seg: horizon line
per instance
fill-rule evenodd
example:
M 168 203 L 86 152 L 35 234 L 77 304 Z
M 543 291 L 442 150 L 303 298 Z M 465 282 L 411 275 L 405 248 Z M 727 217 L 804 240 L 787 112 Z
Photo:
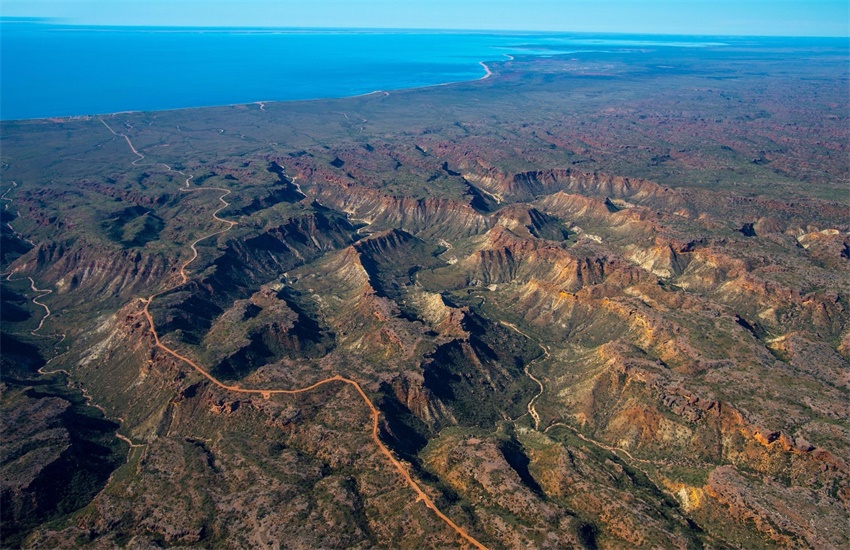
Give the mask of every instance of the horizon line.
M 482 28 L 440 28 L 406 27 L 348 27 L 326 26 L 288 26 L 242 25 L 233 26 L 221 25 L 198 25 L 190 24 L 168 25 L 141 25 L 114 23 L 109 24 L 97 23 L 74 23 L 60 18 L 13 16 L 0 16 L 0 24 L 16 23 L 54 26 L 61 27 L 91 28 L 154 29 L 234 30 L 295 31 L 299 30 L 314 31 L 426 32 L 431 33 L 475 33 L 570 34 L 594 34 L 636 36 L 720 37 L 753 38 L 807 38 L 847 40 L 850 47 L 850 35 L 804 35 L 723 33 L 719 34 L 701 33 L 687 33 L 634 31 L 576 30 L 556 29 L 545 30 Z

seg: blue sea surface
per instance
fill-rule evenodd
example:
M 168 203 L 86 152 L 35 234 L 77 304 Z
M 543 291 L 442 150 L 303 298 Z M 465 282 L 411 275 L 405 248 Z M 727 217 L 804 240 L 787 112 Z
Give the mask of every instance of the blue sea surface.
M 394 90 L 481 78 L 486 72 L 479 62 L 506 59 L 506 55 L 552 55 L 611 50 L 616 47 L 655 46 L 717 48 L 724 43 L 697 37 L 640 37 L 572 34 L 280 29 L 194 29 L 103 27 L 81 27 L 0 20 L 0 120 L 110 113 L 133 110 L 157 110 L 270 101 L 342 97 L 380 90 Z
M 0 37 L 2 52 L 0 119 L 17 119 L 106 113 L 131 110 L 156 110 L 280 100 L 308 99 L 357 95 L 381 89 L 399 89 L 481 78 L 486 72 L 478 62 L 503 58 L 504 51 L 494 47 L 510 45 L 510 37 L 476 34 L 297 31 L 220 30 L 119 28 L 80 28 L 46 25 L 6 24 Z

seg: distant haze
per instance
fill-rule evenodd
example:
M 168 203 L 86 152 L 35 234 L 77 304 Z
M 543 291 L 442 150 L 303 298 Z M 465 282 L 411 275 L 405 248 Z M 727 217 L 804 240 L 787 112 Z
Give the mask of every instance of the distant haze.
M 91 25 L 150 26 L 223 26 L 455 29 L 482 30 L 530 30 L 631 33 L 778 36 L 848 36 L 850 27 L 850 4 L 845 0 L 774 1 L 770 0 L 723 0 L 703 1 L 681 0 L 633 1 L 596 0 L 588 1 L 551 0 L 518 2 L 476 0 L 456 1 L 423 0 L 343 1 L 316 0 L 306 1 L 284 0 L 260 2 L 221 2 L 198 0 L 150 0 L 144 2 L 113 0 L 75 2 L 76 1 L 4 1 L 1 8 L 3 17 L 32 17 L 55 18 L 64 23 Z

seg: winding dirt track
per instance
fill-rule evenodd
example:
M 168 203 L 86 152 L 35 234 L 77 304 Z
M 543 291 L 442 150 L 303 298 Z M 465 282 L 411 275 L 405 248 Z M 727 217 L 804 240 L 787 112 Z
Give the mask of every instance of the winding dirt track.
M 223 205 L 212 214 L 213 219 L 229 225 L 226 228 L 203 236 L 197 239 L 190 244 L 190 248 L 193 253 L 192 257 L 182 264 L 179 271 L 182 280 L 181 285 L 189 281 L 185 271 L 186 267 L 197 259 L 198 253 L 196 246 L 199 242 L 217 235 L 225 233 L 239 223 L 219 218 L 218 213 L 229 206 L 229 203 L 223 198 L 229 195 L 231 191 L 223 188 L 211 187 L 198 187 L 190 189 L 180 189 L 184 191 L 216 190 L 224 192 L 218 199 Z M 188 182 L 191 176 L 185 181 L 188 187 Z
M 36 287 L 34 279 L 28 275 L 27 278 L 30 284 L 30 289 L 37 294 L 31 301 L 34 304 L 44 308 L 45 313 L 39 322 L 38 327 L 29 332 L 35 336 L 41 336 L 35 334 L 41 330 L 46 319 L 51 316 L 51 309 L 45 304 L 37 300 L 54 292 L 49 289 L 40 289 Z M 6 198 L 6 195 L 17 187 L 17 183 L 12 180 L 11 187 L 0 196 L 0 200 L 7 201 L 3 210 L 7 210 L 13 199 Z M 34 247 L 34 243 L 26 239 L 11 226 L 11 222 L 7 222 L 6 225 L 16 236 L 23 239 Z M 18 281 L 23 279 L 11 279 L 15 273 L 15 269 L 7 274 L 6 280 L 10 282 Z M 61 334 L 63 341 L 66 335 Z M 18 212 L 17 217 L 21 217 Z
M 541 357 L 532 361 L 524 366 L 524 371 L 526 375 L 538 385 L 539 389 L 538 393 L 532 397 L 527 405 L 528 414 L 533 418 L 534 422 L 535 430 L 539 430 L 540 419 L 539 415 L 534 406 L 535 401 L 543 394 L 544 388 L 542 381 L 537 378 L 530 372 L 529 367 L 535 363 L 540 361 L 549 359 L 550 355 L 548 348 L 542 344 L 538 344 L 545 354 Z M 531 341 L 531 337 L 513 324 L 505 321 L 500 321 L 501 324 L 510 328 Z
M 488 550 L 485 546 L 474 538 L 442 512 L 414 479 L 405 467 L 379 438 L 379 425 L 380 413 L 358 382 L 337 374 L 306 387 L 297 389 L 247 389 L 223 383 L 198 364 L 162 343 L 156 330 L 154 321 L 149 311 L 149 307 L 155 298 L 172 289 L 167 289 L 146 298 L 139 298 L 144 304 L 143 312 L 149 324 L 156 347 L 188 365 L 215 385 L 225 390 L 237 393 L 260 395 L 267 400 L 273 395 L 295 395 L 311 391 L 327 384 L 336 383 L 348 384 L 357 391 L 370 411 L 372 418 L 371 436 L 378 448 L 416 494 L 416 502 L 421 501 L 464 540 L 479 550 Z M 238 223 L 218 217 L 218 213 L 229 205 L 224 199 L 232 191 L 222 188 L 199 188 L 190 190 L 217 190 L 225 192 L 218 198 L 222 205 L 211 215 L 214 220 L 228 224 L 226 228 L 209 234 L 195 240 L 190 246 L 194 256 L 182 264 L 179 273 L 182 280 L 175 288 L 187 282 L 186 268 L 199 257 L 196 246 L 202 240 L 225 233 L 234 227 Z M 140 157 L 133 165 L 146 157 L 138 152 L 127 135 L 122 133 L 116 133 L 102 118 L 101 121 L 112 133 L 125 139 L 133 153 Z M 130 440 L 119 434 L 119 437 L 134 446 Z M 185 181 L 187 187 L 192 176 Z
M 134 165 L 141 160 L 145 159 L 145 155 L 138 152 L 127 135 L 122 133 L 118 133 L 113 130 L 103 119 L 99 119 L 107 129 L 116 136 L 119 136 L 124 138 L 132 152 L 140 158 L 138 158 L 130 164 Z
M 51 311 L 47 305 L 37 300 L 52 293 L 54 291 L 47 289 L 38 289 L 35 285 L 35 283 L 32 277 L 27 277 L 30 283 L 30 287 L 33 292 L 39 293 L 39 295 L 32 299 L 32 303 L 40 306 L 45 309 L 45 314 L 40 321 L 36 329 L 32 330 L 31 334 L 35 335 L 43 326 L 46 319 L 51 315 Z

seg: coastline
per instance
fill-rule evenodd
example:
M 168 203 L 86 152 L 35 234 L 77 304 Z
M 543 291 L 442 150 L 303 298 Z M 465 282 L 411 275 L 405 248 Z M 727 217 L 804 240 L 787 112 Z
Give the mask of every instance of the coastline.
M 44 122 L 57 123 L 63 123 L 75 120 L 90 120 L 105 117 L 112 117 L 122 114 L 152 113 L 202 109 L 257 106 L 258 110 L 266 111 L 265 106 L 282 103 L 297 103 L 362 98 L 382 93 L 389 97 L 390 92 L 406 92 L 444 86 L 471 83 L 488 79 L 496 75 L 484 61 L 477 62 L 486 71 L 483 76 L 467 80 L 462 80 L 387 90 L 380 89 L 364 93 L 341 96 L 331 96 L 301 99 L 257 100 L 233 103 L 158 109 L 123 110 L 114 112 L 94 113 L 75 115 L 64 115 L 14 119 L 0 119 L 0 125 L 10 123 Z M 515 57 L 504 54 L 512 62 Z M 489 63 L 498 63 L 498 61 L 489 61 Z
M 479 61 L 479 64 L 485 69 L 486 73 L 485 75 L 478 79 L 479 80 L 484 80 L 494 75 L 494 74 L 489 67 L 484 61 Z

